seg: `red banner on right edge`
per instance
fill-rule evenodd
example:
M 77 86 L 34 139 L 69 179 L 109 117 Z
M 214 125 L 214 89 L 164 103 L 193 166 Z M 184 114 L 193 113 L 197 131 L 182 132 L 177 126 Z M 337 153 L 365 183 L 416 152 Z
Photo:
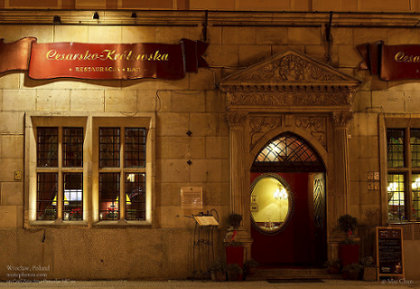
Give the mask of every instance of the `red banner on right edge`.
M 356 47 L 362 56 L 364 61 L 360 64 L 360 69 L 369 69 L 372 75 L 378 75 L 380 79 L 388 81 L 395 80 L 420 79 L 420 45 L 386 45 L 382 42 L 381 42 L 363 44 Z

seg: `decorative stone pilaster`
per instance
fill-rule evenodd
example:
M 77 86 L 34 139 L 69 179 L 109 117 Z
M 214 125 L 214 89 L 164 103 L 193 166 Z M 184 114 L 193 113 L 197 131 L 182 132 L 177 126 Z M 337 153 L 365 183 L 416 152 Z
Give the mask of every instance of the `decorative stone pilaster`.
M 227 118 L 230 130 L 229 131 L 230 159 L 230 213 L 240 214 L 243 217 L 241 225 L 237 232 L 236 241 L 241 242 L 245 248 L 245 260 L 251 259 L 251 247 L 252 241 L 250 233 L 250 216 L 249 209 L 247 206 L 247 202 L 249 181 L 248 174 L 246 170 L 246 156 L 248 152 L 245 140 L 245 133 L 247 118 L 247 113 L 237 112 L 227 112 Z
M 243 216 L 244 210 L 242 199 L 242 193 L 246 190 L 245 186 L 246 184 L 245 179 L 245 162 L 244 157 L 247 153 L 245 142 L 245 124 L 247 117 L 247 113 L 235 112 L 227 112 L 227 118 L 230 129 L 229 135 L 230 155 L 230 209 L 231 213 L 239 214 Z
M 353 117 L 352 112 L 333 112 L 334 128 L 334 165 L 335 169 L 334 174 L 336 186 L 335 185 L 334 204 L 335 211 L 334 213 L 335 219 L 348 212 L 349 178 L 349 165 L 348 142 L 348 124 Z

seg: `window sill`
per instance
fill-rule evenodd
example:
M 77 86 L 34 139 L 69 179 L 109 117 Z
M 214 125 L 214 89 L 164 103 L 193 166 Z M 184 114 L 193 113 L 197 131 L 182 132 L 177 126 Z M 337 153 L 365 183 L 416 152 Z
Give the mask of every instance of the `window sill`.
M 91 226 L 98 228 L 115 228 L 136 227 L 151 227 L 152 223 L 149 221 L 134 221 L 120 220 L 118 221 L 100 221 L 95 223 Z M 86 221 L 62 221 L 58 220 L 50 221 L 43 221 L 37 220 L 39 221 L 33 221 L 29 222 L 29 227 L 89 227 L 89 223 Z
M 63 221 L 59 220 L 49 221 L 45 221 L 35 220 L 37 221 L 33 221 L 29 222 L 29 225 L 32 226 L 37 226 L 35 227 L 44 226 L 52 227 L 55 226 L 59 227 L 68 226 L 88 226 L 88 222 L 86 221 Z
M 144 226 L 150 226 L 153 224 L 149 221 L 130 221 L 124 220 L 112 221 L 108 221 L 102 220 L 104 221 L 100 221 L 93 224 L 93 226 L 98 227 L 127 227 L 131 226 L 135 227 Z
M 420 220 L 415 220 L 413 221 L 407 221 L 393 222 L 389 222 L 389 224 L 390 226 L 395 225 L 405 225 L 416 224 L 420 224 Z

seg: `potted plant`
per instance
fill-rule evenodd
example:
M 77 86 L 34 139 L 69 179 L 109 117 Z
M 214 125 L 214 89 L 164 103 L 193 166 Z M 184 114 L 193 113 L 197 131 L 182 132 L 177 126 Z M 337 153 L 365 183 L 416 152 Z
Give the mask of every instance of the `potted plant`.
M 326 262 L 327 270 L 328 273 L 331 274 L 339 274 L 341 271 L 341 264 L 340 260 L 336 259 L 335 260 L 331 260 Z
M 242 216 L 238 214 L 231 214 L 228 218 L 229 227 L 226 234 L 225 238 L 226 256 L 226 261 L 227 265 L 233 264 L 237 264 L 242 270 L 243 266 L 244 258 L 244 248 L 242 243 L 237 241 L 237 230 L 239 227 L 242 220 Z
M 353 236 L 354 232 L 357 227 L 357 219 L 347 214 L 342 216 L 338 220 L 338 226 L 341 231 L 345 233 L 346 236 L 344 241 L 339 244 L 339 258 L 341 262 L 342 267 L 352 264 L 359 263 L 359 244 L 354 240 Z
M 224 263 L 220 262 L 216 262 L 216 263 L 211 266 L 210 266 L 209 270 L 210 276 L 212 281 L 226 281 L 226 267 Z
M 361 275 L 363 271 L 363 267 L 361 264 L 357 263 L 352 263 L 354 264 L 350 264 L 343 267 L 342 273 L 343 279 L 350 280 L 357 280 L 361 279 Z
M 234 213 L 232 214 L 230 214 L 228 218 L 229 225 L 235 229 L 239 228 L 240 224 L 242 220 L 242 215 Z
M 227 271 L 228 281 L 238 281 L 242 280 L 243 276 L 243 271 L 242 267 L 237 264 L 228 264 L 227 267 Z

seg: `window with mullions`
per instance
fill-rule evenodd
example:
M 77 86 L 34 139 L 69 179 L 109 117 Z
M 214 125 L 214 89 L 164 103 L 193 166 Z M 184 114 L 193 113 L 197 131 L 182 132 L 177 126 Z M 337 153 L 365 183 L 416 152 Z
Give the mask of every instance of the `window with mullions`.
M 59 218 L 65 221 L 78 221 L 83 220 L 83 142 L 84 136 L 82 127 L 36 127 L 36 133 L 37 155 L 36 168 L 37 175 L 36 180 L 36 220 L 56 220 Z
M 147 129 L 142 127 L 99 127 L 99 220 L 107 221 L 124 219 L 130 221 L 142 221 L 146 220 L 146 144 Z
M 113 113 L 109 115 L 54 115 L 38 113 L 27 113 L 25 117 L 25 171 L 28 182 L 25 182 L 25 201 L 24 218 L 25 226 L 62 226 L 96 225 L 100 226 L 117 225 L 152 225 L 152 199 L 155 175 L 154 173 L 155 115 L 151 113 L 145 113 L 140 116 L 127 117 L 123 114 Z
M 409 128 L 397 129 L 391 128 L 387 130 L 387 151 L 388 173 L 387 197 L 388 205 L 388 220 L 391 222 L 406 221 L 413 221 L 420 220 L 420 129 L 407 129 Z

